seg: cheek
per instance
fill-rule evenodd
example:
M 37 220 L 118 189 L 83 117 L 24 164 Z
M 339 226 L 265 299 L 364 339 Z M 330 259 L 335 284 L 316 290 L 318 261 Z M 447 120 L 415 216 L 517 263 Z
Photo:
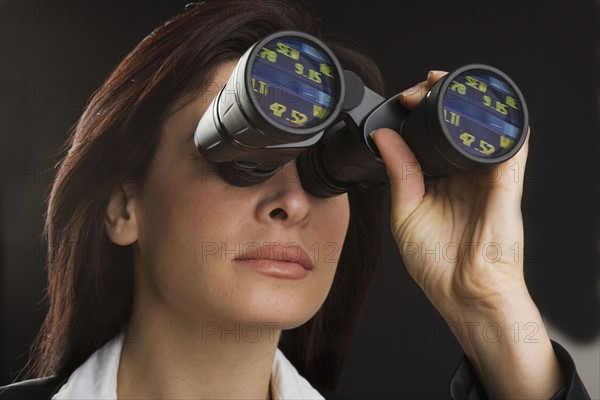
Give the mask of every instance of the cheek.
M 207 235 L 221 231 L 228 226 L 227 218 L 231 218 L 223 211 L 231 201 L 227 199 L 227 191 L 214 176 L 217 172 L 211 168 L 211 164 L 202 161 L 199 156 L 195 157 L 190 153 L 184 152 L 169 135 L 164 134 L 147 176 L 142 195 L 140 210 L 140 235 L 139 244 L 142 257 L 146 255 L 153 256 L 147 260 L 155 264 L 166 259 L 173 265 L 172 260 L 191 262 L 195 253 L 199 253 L 203 243 L 212 238 Z M 218 230 L 216 224 L 221 226 Z
M 161 185 L 157 185 L 147 198 L 142 217 L 140 245 L 142 250 L 165 253 L 165 257 L 174 257 L 178 259 L 185 256 L 187 262 L 200 261 L 202 248 L 228 235 L 228 229 L 235 225 L 231 219 L 233 206 L 231 196 L 227 196 L 227 191 L 218 190 L 212 185 L 208 183 L 186 181 L 179 183 L 174 179 Z M 238 203 L 236 213 L 242 212 Z
M 319 233 L 316 238 L 318 241 L 312 244 L 315 248 L 317 245 L 322 255 L 323 260 L 330 262 L 335 258 L 336 262 L 340 254 L 344 242 L 348 227 L 350 216 L 349 204 L 347 195 L 343 195 L 327 200 L 327 205 L 319 209 L 319 213 L 314 217 L 315 231 Z
M 219 188 L 209 182 L 185 183 L 173 180 L 156 185 L 154 190 L 149 190 L 145 200 L 139 239 L 141 273 L 146 276 L 159 298 L 177 309 L 184 309 L 206 315 L 214 313 L 220 305 L 210 305 L 213 299 L 223 299 L 231 298 L 236 289 L 235 282 L 228 278 L 226 268 L 221 268 L 226 261 L 220 251 L 222 244 L 228 242 L 227 238 L 234 236 L 234 229 L 240 221 L 233 220 L 233 216 L 244 212 L 237 203 L 236 213 L 231 213 L 235 197 L 230 195 L 227 189 Z M 226 314 L 226 309 L 215 313 Z
M 312 239 L 310 244 L 307 243 L 309 254 L 313 261 L 317 267 L 316 272 L 321 275 L 319 280 L 320 284 L 320 291 L 327 293 L 333 281 L 346 235 L 349 222 L 350 214 L 349 205 L 347 195 L 342 195 L 325 201 L 328 202 L 316 208 L 318 210 L 313 217 L 314 230 L 315 234 Z

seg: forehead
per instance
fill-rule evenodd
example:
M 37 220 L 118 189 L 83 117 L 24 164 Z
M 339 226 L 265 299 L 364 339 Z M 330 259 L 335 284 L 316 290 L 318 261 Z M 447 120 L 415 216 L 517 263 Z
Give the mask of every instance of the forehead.
M 177 109 L 177 111 L 170 115 L 163 125 L 163 133 L 169 134 L 167 136 L 171 137 L 175 136 L 179 139 L 189 140 L 191 135 L 192 137 L 199 120 L 206 111 L 214 98 L 227 82 L 237 64 L 237 60 L 223 63 L 218 66 L 209 80 L 203 86 L 204 90 L 200 92 L 186 105 Z

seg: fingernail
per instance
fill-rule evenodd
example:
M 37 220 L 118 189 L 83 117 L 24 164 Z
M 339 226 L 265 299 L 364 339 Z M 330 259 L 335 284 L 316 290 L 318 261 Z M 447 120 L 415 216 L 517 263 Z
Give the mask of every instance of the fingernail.
M 445 71 L 435 70 L 431 70 L 428 72 L 427 79 L 429 79 L 432 75 L 437 74 L 435 75 L 441 74 Z
M 375 133 L 378 131 L 376 130 L 374 130 L 370 132 L 369 135 L 372 139 L 373 138 Z

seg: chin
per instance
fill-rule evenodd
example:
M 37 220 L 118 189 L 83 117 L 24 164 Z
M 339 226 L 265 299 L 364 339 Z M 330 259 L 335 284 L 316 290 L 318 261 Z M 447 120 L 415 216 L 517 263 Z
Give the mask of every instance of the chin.
M 264 324 L 264 326 L 269 326 L 274 327 L 279 330 L 292 329 L 302 325 L 315 315 L 319 308 L 310 307 L 306 304 L 301 305 L 295 304 L 291 304 L 285 301 L 269 304 L 257 308 L 247 309 L 247 312 L 240 316 L 238 320 L 241 323 L 251 324 L 253 323 Z
M 257 294 L 237 300 L 235 305 L 230 303 L 221 315 L 226 316 L 224 319 L 228 325 L 238 326 L 243 330 L 245 327 L 254 329 L 261 328 L 267 330 L 276 330 L 278 331 L 295 328 L 303 324 L 313 317 L 319 309 L 323 302 L 315 302 L 315 296 L 300 296 L 289 293 L 275 293 L 266 289 Z
M 295 327 L 303 324 L 314 316 L 320 308 L 325 300 L 331 287 L 331 280 L 312 272 L 307 276 L 301 279 L 280 279 L 257 274 L 246 276 L 239 280 L 240 276 L 235 277 L 236 282 L 234 290 L 228 290 L 230 295 L 220 305 L 228 309 L 229 319 L 247 323 L 258 322 L 275 323 L 286 328 Z

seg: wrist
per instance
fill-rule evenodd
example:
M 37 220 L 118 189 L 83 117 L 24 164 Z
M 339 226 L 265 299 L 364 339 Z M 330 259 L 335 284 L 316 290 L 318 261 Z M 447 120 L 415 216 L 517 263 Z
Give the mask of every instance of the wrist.
M 447 321 L 452 320 L 459 321 L 476 318 L 481 319 L 504 320 L 514 318 L 515 315 L 524 314 L 528 315 L 533 312 L 539 314 L 538 310 L 529 293 L 524 281 L 514 281 L 509 284 L 504 285 L 497 283 L 494 291 L 478 297 L 473 296 L 469 297 L 461 297 L 448 301 L 440 302 L 445 305 L 439 310 Z
M 513 302 L 505 302 L 494 307 L 475 307 L 461 310 L 454 315 L 456 319 L 447 321 L 456 338 L 476 370 L 487 392 L 494 393 L 494 397 L 548 398 L 564 384 L 562 374 L 542 318 L 532 299 L 529 295 L 522 297 L 513 296 Z
M 537 307 L 528 293 L 516 291 L 509 295 L 499 295 L 494 299 L 488 299 L 484 302 L 470 302 L 459 307 L 455 307 L 446 321 L 453 332 L 456 338 L 469 358 L 477 358 L 478 348 L 484 346 L 485 351 L 503 346 L 515 346 L 519 344 L 532 344 L 546 339 L 547 335 L 542 318 Z

